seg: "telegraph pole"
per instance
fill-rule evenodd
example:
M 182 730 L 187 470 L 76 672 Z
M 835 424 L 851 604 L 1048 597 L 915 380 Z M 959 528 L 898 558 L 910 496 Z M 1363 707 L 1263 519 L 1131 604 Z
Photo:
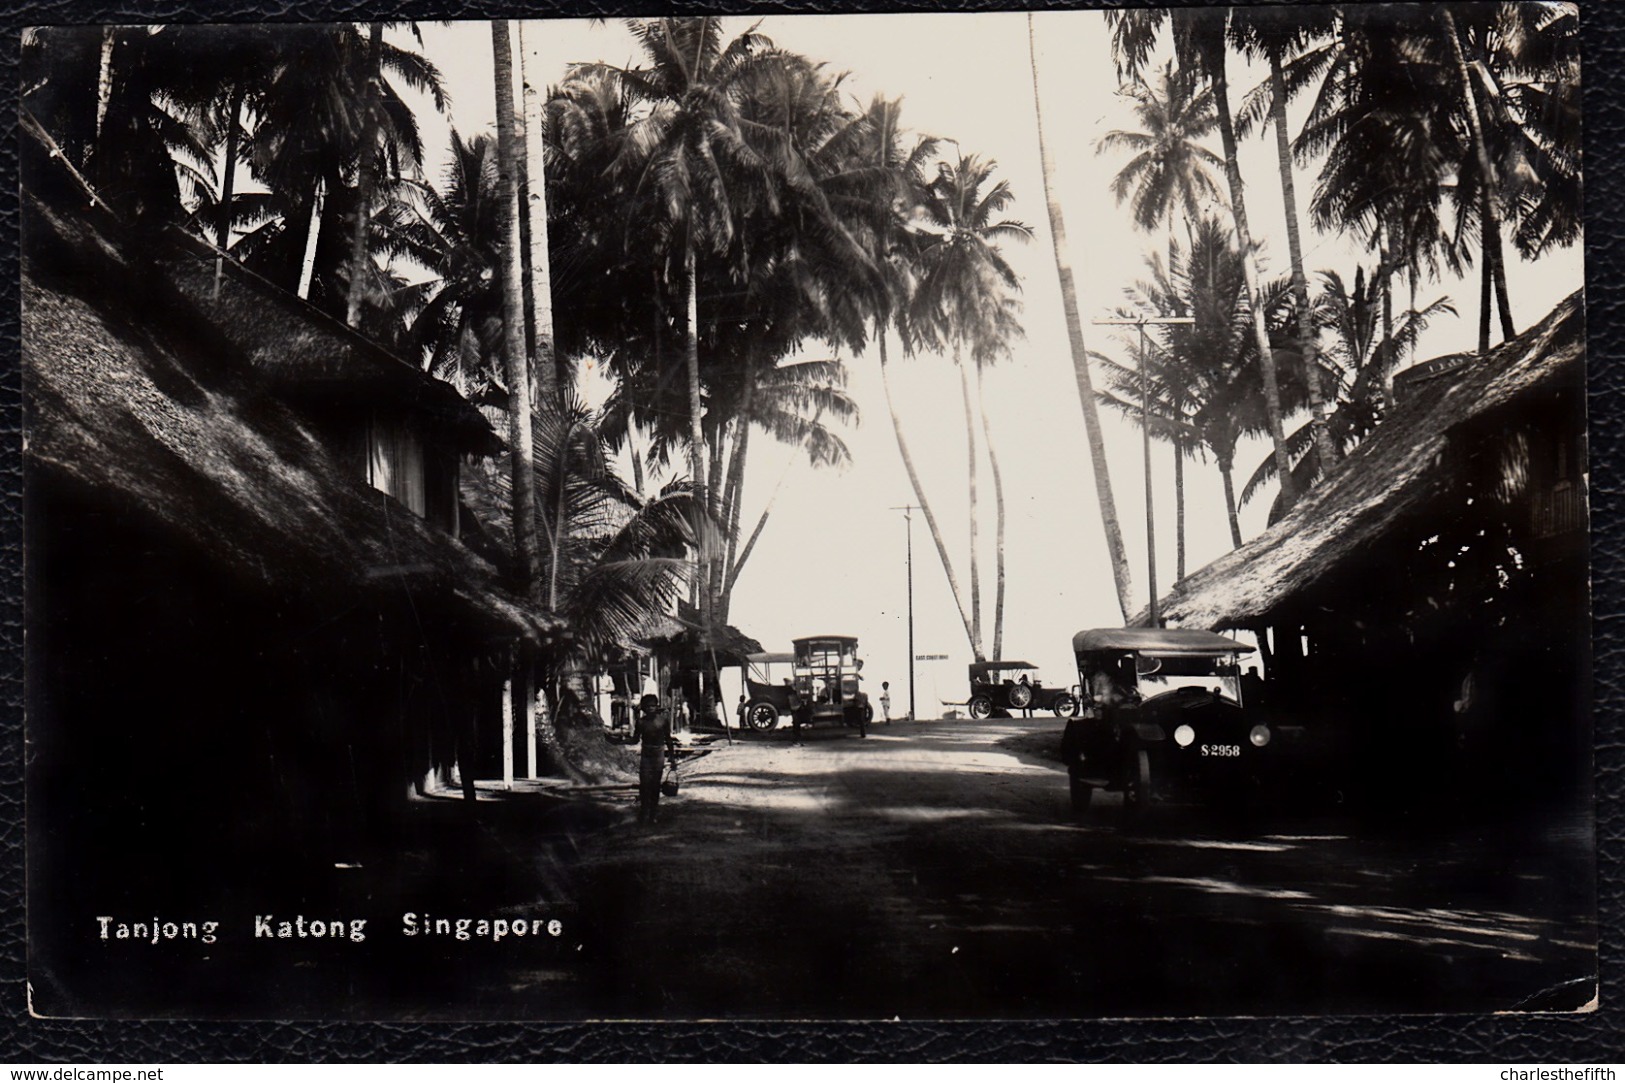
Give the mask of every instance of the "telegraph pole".
M 1141 317 L 1096 319 L 1091 321 L 1095 325 L 1137 326 L 1139 339 L 1138 368 L 1140 397 L 1147 528 L 1149 600 L 1148 621 L 1152 627 L 1160 627 L 1160 617 L 1156 570 L 1152 472 L 1149 425 L 1149 394 L 1146 367 L 1146 325 L 1188 325 L 1196 323 L 1193 317 Z
M 915 655 L 913 589 L 912 574 L 912 510 L 919 510 L 916 505 L 895 506 L 890 510 L 901 510 L 905 511 L 908 615 L 909 702 L 908 721 L 915 721 Z

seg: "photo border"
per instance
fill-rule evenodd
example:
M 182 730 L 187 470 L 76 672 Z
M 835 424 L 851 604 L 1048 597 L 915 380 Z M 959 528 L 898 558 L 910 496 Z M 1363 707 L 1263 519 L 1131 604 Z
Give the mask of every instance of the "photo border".
M 0 845 L 0 1049 L 6 1062 L 433 1061 L 1132 1061 L 1499 1061 L 1529 1064 L 1623 1059 L 1625 1015 L 1619 981 L 1625 905 L 1621 837 L 1625 832 L 1625 744 L 1620 720 L 1625 699 L 1625 559 L 1624 486 L 1619 485 L 1625 441 L 1625 370 L 1615 358 L 1625 300 L 1625 176 L 1611 168 L 1625 151 L 1625 5 L 1595 1 L 1581 4 L 1588 199 L 1586 258 L 1591 475 L 1600 1008 L 1586 1015 L 1413 1016 L 908 1023 L 491 1023 L 469 1024 L 61 1021 L 32 1018 L 27 1008 L 23 813 L 21 428 L 17 135 L 0 160 L 0 215 L 4 221 L 0 428 L 12 436 L 12 451 L 0 466 L 0 573 L 5 587 L 0 612 L 6 647 L 0 653 L 0 718 L 8 764 L 0 789 L 5 828 Z M 30 23 L 237 22 L 284 16 L 288 9 L 262 0 L 104 3 L 67 0 L 49 5 L 11 5 L 5 13 L 4 114 L 16 126 L 20 30 Z M 502 0 L 481 5 L 480 16 L 517 18 L 684 14 L 766 15 L 944 11 L 948 5 L 925 3 L 776 2 L 648 3 Z M 301 21 L 470 18 L 470 7 L 440 0 L 342 4 L 328 0 L 300 8 Z M 964 12 L 1146 5 L 1029 5 L 961 0 L 949 10 Z

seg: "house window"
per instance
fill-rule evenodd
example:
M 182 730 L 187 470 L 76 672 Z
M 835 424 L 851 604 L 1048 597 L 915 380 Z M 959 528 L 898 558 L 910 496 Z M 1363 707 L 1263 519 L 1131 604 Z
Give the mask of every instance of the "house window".
M 398 420 L 381 418 L 375 415 L 368 425 L 367 475 L 369 483 L 375 488 L 395 498 L 422 518 L 427 515 L 427 506 L 423 447 L 415 432 Z

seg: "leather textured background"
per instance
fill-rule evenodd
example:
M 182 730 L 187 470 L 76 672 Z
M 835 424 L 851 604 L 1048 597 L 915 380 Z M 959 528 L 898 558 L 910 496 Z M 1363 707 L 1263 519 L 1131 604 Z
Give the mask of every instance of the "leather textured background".
M 774 4 L 608 2 L 468 3 L 463 0 L 307 0 L 296 7 L 269 0 L 140 0 L 123 4 L 8 0 L 0 46 L 0 121 L 12 129 L 0 160 L 0 211 L 5 233 L 0 289 L 0 420 L 7 449 L 0 457 L 0 572 L 5 589 L 0 608 L 0 721 L 4 739 L 0 775 L 0 1062 L 86 1065 L 95 1062 L 330 1061 L 827 1061 L 1196 1061 L 1416 1060 L 1591 1063 L 1625 1060 L 1625 1011 L 1621 1010 L 1622 863 L 1622 710 L 1625 700 L 1625 629 L 1622 625 L 1622 446 L 1625 442 L 1625 368 L 1620 364 L 1625 191 L 1625 3 L 1583 1 L 1588 206 L 1587 277 L 1592 418 L 1592 482 L 1602 1008 L 1586 1016 L 1431 1017 L 856 1024 L 483 1024 L 437 1025 L 294 1023 L 65 1022 L 34 1019 L 27 1012 L 25 977 L 22 684 L 21 433 L 18 346 L 16 117 L 19 31 L 30 24 L 189 21 L 422 19 L 720 12 L 817 13 L 866 9 L 843 0 L 778 0 Z M 988 10 L 1009 3 L 916 1 L 884 4 L 884 10 Z

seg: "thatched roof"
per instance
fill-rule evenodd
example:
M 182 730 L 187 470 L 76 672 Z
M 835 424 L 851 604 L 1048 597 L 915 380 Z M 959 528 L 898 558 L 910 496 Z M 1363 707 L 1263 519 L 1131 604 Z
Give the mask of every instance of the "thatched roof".
M 709 665 L 713 654 L 719 666 L 743 666 L 749 656 L 764 653 L 761 643 L 730 624 L 713 627 L 708 635 L 694 606 L 680 600 L 677 613 L 652 616 L 635 638 L 637 644 L 649 648 L 669 652 L 682 662 L 694 665 Z
M 118 233 L 116 223 L 53 211 L 25 192 L 21 343 L 27 407 L 25 462 L 33 483 L 109 507 L 176 540 L 248 585 L 286 596 L 380 598 L 405 588 L 413 598 L 498 635 L 544 640 L 558 624 L 496 586 L 492 567 L 346 470 L 297 414 L 266 392 L 259 376 L 235 351 L 236 329 L 224 329 Z M 305 318 L 295 312 L 277 314 L 277 321 Z
M 398 408 L 412 413 L 451 437 L 461 452 L 494 455 L 502 445 L 480 411 L 449 385 L 405 361 L 291 293 L 263 279 L 205 243 L 175 228 L 167 232 L 154 254 L 174 283 L 209 316 L 223 335 L 286 398 L 330 403 L 339 401 Z M 217 263 L 222 271 L 217 297 L 215 285 Z
M 1544 320 L 1481 358 L 1458 354 L 1421 365 L 1404 379 L 1398 407 L 1328 480 L 1302 496 L 1294 511 L 1249 543 L 1187 577 L 1161 602 L 1161 614 L 1168 623 L 1194 628 L 1234 628 L 1266 623 L 1271 615 L 1317 588 L 1327 577 L 1413 515 L 1426 514 L 1430 502 L 1449 483 L 1440 462 L 1452 430 L 1521 399 L 1566 385 L 1583 386 L 1585 345 L 1583 297 L 1577 292 L 1558 305 Z

